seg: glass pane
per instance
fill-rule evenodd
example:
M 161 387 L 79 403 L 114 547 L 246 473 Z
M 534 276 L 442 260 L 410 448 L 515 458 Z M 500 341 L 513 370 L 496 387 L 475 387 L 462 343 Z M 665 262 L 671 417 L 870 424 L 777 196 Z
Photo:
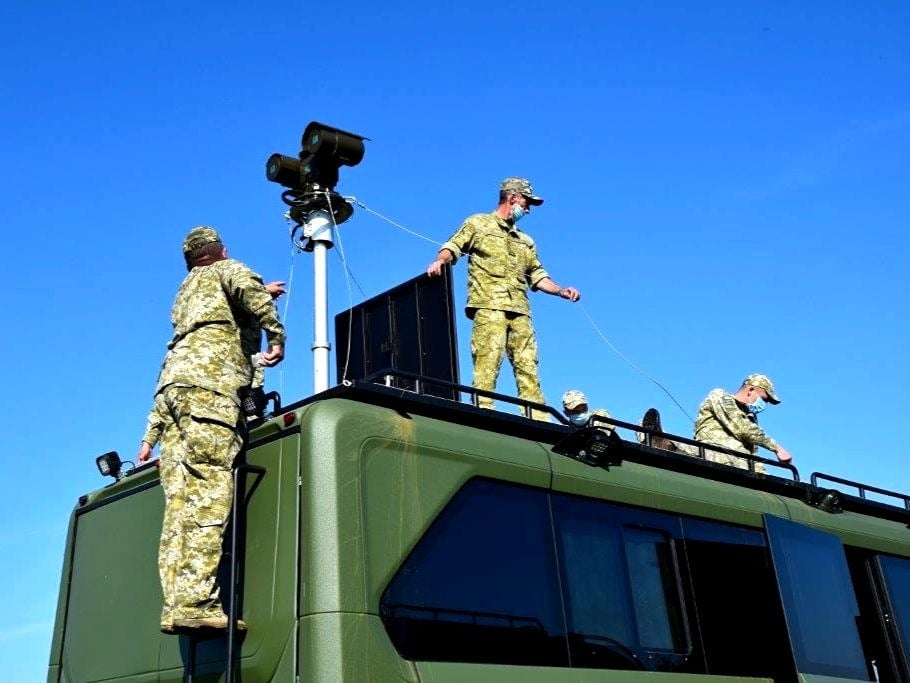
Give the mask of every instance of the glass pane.
M 687 651 L 688 647 L 682 625 L 682 618 L 678 594 L 676 574 L 668 536 L 664 533 L 648 529 L 626 527 L 624 531 L 625 545 L 640 645 L 648 650 L 661 650 L 681 653 Z
M 758 677 L 778 680 L 796 680 L 795 669 L 770 553 L 763 532 L 709 521 L 685 518 L 683 522 L 686 564 L 694 593 L 699 632 L 702 642 L 707 674 Z
M 406 659 L 568 666 L 568 657 L 563 613 L 560 600 L 547 496 L 546 492 L 485 480 L 473 480 L 462 489 L 436 520 L 392 580 L 381 601 L 381 613 L 392 641 Z
M 599 515 L 579 515 L 567 514 L 561 519 L 560 530 L 565 587 L 568 598 L 567 610 L 570 632 L 583 636 L 607 636 L 629 646 L 635 644 L 630 635 L 631 616 L 627 602 L 625 573 L 622 562 L 621 540 L 618 527 L 598 519 Z
M 885 582 L 888 600 L 901 642 L 905 664 L 910 665 L 910 611 L 910 561 L 904 559 L 888 556 L 880 556 L 878 559 Z
M 791 643 L 799 673 L 868 680 L 867 670 L 857 628 L 858 608 L 841 542 L 837 537 L 784 519 L 765 515 L 766 525 Z
M 649 511 L 569 496 L 553 495 L 552 499 L 565 601 L 572 665 L 576 667 L 660 671 L 691 671 L 699 665 L 689 657 L 673 555 L 670 546 L 671 533 L 651 526 L 679 529 L 678 518 Z M 647 524 L 649 528 L 622 526 L 630 520 Z

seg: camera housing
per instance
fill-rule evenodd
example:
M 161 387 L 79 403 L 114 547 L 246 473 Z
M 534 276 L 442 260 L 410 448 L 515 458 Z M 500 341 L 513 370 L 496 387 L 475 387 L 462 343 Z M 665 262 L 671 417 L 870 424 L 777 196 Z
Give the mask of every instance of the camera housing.
M 333 190 L 339 181 L 339 171 L 342 166 L 354 166 L 360 163 L 365 153 L 364 142 L 369 138 L 318 122 L 312 121 L 305 127 L 301 142 L 301 150 L 297 158 L 278 153 L 272 154 L 266 162 L 266 178 L 287 188 L 280 197 L 290 207 L 289 214 L 298 227 L 307 223 L 310 217 L 321 211 L 328 212 L 336 225 L 345 222 L 353 213 L 353 206 Z M 305 250 L 310 251 L 313 245 L 306 243 Z
M 333 190 L 339 181 L 339 171 L 342 166 L 356 166 L 363 158 L 365 151 L 363 136 L 313 121 L 305 128 L 301 142 L 301 150 L 297 158 L 275 153 L 270 156 L 266 165 L 266 178 L 292 190 L 308 192 L 329 191 Z

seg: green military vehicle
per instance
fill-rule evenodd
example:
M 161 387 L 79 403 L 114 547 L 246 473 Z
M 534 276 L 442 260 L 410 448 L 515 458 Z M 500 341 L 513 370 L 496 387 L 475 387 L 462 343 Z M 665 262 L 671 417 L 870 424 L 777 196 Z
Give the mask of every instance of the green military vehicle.
M 624 440 L 593 426 L 578 430 L 432 395 L 412 376 L 406 391 L 390 372 L 370 379 L 351 381 L 287 407 L 253 425 L 238 473 L 238 492 L 221 581 L 227 604 L 250 625 L 248 631 L 201 639 L 159 633 L 160 594 L 156 558 L 163 503 L 154 461 L 79 500 L 70 522 L 48 677 L 52 682 L 239 681 L 336 682 L 575 681 L 910 681 L 910 497 L 817 473 L 805 482 L 791 466 L 761 475 L 650 447 L 635 438 L 636 425 L 613 421 Z M 472 389 L 450 385 L 454 399 Z

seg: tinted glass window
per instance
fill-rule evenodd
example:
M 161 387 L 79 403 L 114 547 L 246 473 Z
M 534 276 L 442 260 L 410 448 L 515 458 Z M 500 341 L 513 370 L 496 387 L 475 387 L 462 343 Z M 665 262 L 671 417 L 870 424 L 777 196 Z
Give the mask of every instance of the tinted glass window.
M 857 628 L 858 609 L 849 574 L 842 544 L 837 537 L 779 518 L 766 515 L 766 525 L 791 644 L 799 672 L 863 680 L 869 680 Z
M 885 586 L 888 602 L 901 643 L 903 659 L 907 665 L 910 658 L 910 560 L 888 556 L 880 556 L 878 560 Z
M 683 519 L 685 555 L 694 594 L 698 628 L 702 641 L 707 673 L 772 678 L 777 681 L 795 680 L 795 671 L 769 549 L 761 531 L 694 519 Z
M 555 554 L 546 492 L 485 480 L 474 480 L 458 493 L 425 534 L 387 588 L 381 602 L 381 614 L 393 643 L 405 659 L 463 661 L 568 666 L 564 621 L 556 573 Z
M 670 537 L 663 532 L 642 528 L 626 527 L 624 531 L 625 545 L 640 647 L 650 650 L 663 650 L 673 652 L 687 652 L 688 646 L 683 624 L 674 557 L 671 551 Z
M 566 609 L 570 632 L 581 641 L 592 637 L 612 639 L 625 648 L 634 646 L 631 604 L 626 589 L 626 571 L 623 558 L 621 533 L 617 524 L 608 522 L 599 515 L 585 515 L 582 509 L 572 515 L 570 504 L 560 507 L 566 513 L 560 516 L 560 537 L 564 575 L 564 588 L 567 594 Z M 638 667 L 635 654 L 630 663 Z M 631 657 L 628 653 L 623 653 L 619 659 Z
M 672 536 L 666 529 L 680 528 L 677 517 L 600 502 L 564 496 L 553 496 L 553 503 L 573 667 L 671 671 L 683 669 L 688 663 L 688 647 L 675 558 L 671 546 Z M 651 524 L 664 525 L 668 528 L 651 528 Z M 638 524 L 623 524 L 629 521 L 642 522 Z

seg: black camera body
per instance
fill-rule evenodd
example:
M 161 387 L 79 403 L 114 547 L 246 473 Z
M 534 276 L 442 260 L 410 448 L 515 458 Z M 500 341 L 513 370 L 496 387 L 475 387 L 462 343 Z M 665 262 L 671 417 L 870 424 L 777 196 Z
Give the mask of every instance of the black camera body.
M 365 150 L 364 145 L 365 137 L 314 121 L 307 125 L 302 136 L 300 153 L 297 158 L 275 153 L 268 158 L 266 166 L 266 179 L 288 188 L 282 195 L 282 199 L 290 208 L 290 216 L 299 226 L 305 224 L 313 211 L 330 211 L 336 225 L 345 222 L 353 213 L 353 206 L 334 191 L 339 179 L 339 171 L 342 166 L 355 166 L 362 160 Z
M 266 170 L 267 179 L 290 189 L 298 191 L 331 191 L 338 184 L 340 166 L 356 166 L 362 160 L 365 151 L 364 144 L 365 137 L 314 121 L 308 124 L 303 133 L 300 152 L 297 158 L 291 157 L 277 153 L 271 155 L 267 161 Z

